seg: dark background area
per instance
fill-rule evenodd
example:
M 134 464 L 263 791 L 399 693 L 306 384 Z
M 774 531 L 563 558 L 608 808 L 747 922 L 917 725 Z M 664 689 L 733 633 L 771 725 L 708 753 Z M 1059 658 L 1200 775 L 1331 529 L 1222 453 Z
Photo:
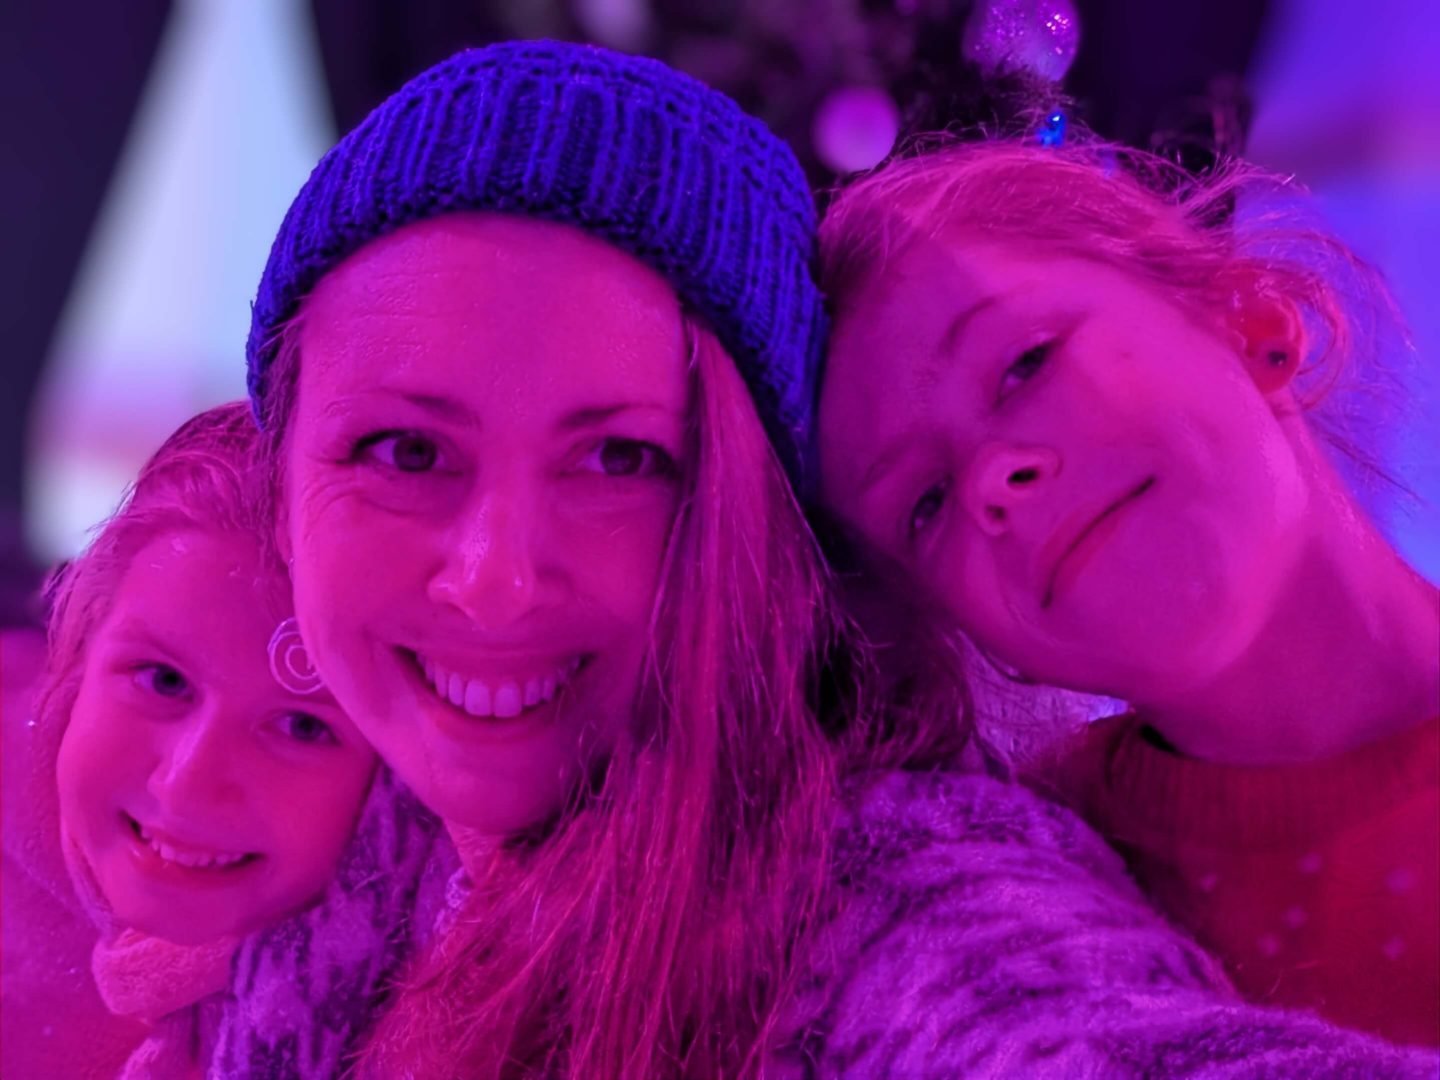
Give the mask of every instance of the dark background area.
M 0 18 L 0 80 L 6 112 L 0 155 L 0 206 L 4 206 L 3 317 L 5 352 L 0 364 L 0 623 L 26 619 L 37 572 L 22 540 L 27 419 L 56 328 L 113 175 L 167 25 L 178 5 L 164 0 L 93 1 L 79 4 L 10 4 Z M 905 113 L 931 127 L 968 121 L 966 88 L 975 77 L 962 66 L 960 43 L 971 0 L 630 0 L 649 16 L 623 45 L 661 58 L 727 91 L 789 140 L 818 187 L 835 179 L 811 146 L 811 124 L 819 103 L 836 87 L 863 82 L 887 87 Z M 1245 82 L 1266 27 L 1269 3 L 1224 0 L 1153 3 L 1142 0 L 1075 0 L 1082 29 L 1080 49 L 1065 86 L 1086 122 L 1103 135 L 1170 153 L 1198 170 L 1207 166 L 1216 137 L 1235 150 L 1249 113 Z M 310 0 L 309 4 L 336 130 L 346 130 L 405 79 L 461 47 L 513 37 L 594 38 L 596 0 L 488 0 Z

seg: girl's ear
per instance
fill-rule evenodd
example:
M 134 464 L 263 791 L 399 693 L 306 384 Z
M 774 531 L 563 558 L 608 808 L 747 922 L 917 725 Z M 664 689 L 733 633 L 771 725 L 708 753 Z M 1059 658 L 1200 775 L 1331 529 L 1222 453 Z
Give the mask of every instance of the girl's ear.
M 1284 391 L 1290 384 L 1298 370 L 1305 351 L 1305 331 L 1299 311 L 1292 302 L 1271 292 L 1253 275 L 1246 275 L 1237 281 L 1227 321 L 1237 352 L 1258 389 L 1266 398 Z

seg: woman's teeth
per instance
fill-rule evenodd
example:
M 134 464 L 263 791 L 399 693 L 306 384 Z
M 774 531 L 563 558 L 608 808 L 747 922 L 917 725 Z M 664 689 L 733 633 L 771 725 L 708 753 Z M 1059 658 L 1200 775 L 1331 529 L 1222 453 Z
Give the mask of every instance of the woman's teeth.
M 182 850 L 152 836 L 144 827 L 137 824 L 138 835 L 163 860 L 190 868 L 201 869 L 219 869 L 235 865 L 245 860 L 247 856 L 243 853 L 211 852 L 203 852 L 196 850 Z
M 424 657 L 417 656 L 421 669 L 439 696 L 457 708 L 474 717 L 513 718 L 526 710 L 550 702 L 580 666 L 581 658 L 576 658 L 550 674 L 524 679 L 489 681 L 464 676 L 447 670 Z

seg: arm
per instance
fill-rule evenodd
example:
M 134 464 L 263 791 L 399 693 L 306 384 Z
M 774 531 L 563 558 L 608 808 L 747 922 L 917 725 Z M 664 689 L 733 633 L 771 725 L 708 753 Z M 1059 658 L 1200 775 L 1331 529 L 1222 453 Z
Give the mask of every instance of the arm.
M 1302 1015 L 1248 1006 L 1236 998 L 1216 963 L 1151 909 L 1126 875 L 1117 856 L 1072 814 L 1015 786 L 962 774 L 891 774 L 869 783 L 858 795 L 837 843 L 836 861 L 845 886 L 818 929 L 815 964 L 797 998 L 801 1030 L 776 1057 L 784 1075 L 827 1077 L 1134 1077 L 1436 1077 L 1440 1059 L 1434 1052 L 1400 1050 Z
M 442 833 L 440 823 L 383 767 L 377 774 L 336 877 L 319 904 L 281 924 L 245 939 L 235 955 L 229 998 L 218 1024 L 209 1075 L 216 1080 L 246 1080 L 259 1076 L 321 1080 L 340 1075 L 411 954 L 421 928 L 414 925 L 416 901 Z

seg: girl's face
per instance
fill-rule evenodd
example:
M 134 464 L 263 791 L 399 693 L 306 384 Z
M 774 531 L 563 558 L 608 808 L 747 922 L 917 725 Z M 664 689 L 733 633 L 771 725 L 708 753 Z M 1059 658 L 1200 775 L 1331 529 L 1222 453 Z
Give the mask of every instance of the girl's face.
M 679 301 L 662 278 L 624 253 L 568 227 L 497 215 L 455 214 L 402 229 L 368 246 L 326 277 L 306 302 L 298 388 L 287 444 L 285 540 L 292 550 L 297 613 L 313 659 L 339 700 L 396 773 L 445 820 L 493 835 L 526 828 L 558 810 L 587 762 L 602 753 L 631 712 L 644 660 L 658 576 L 677 506 L 688 403 L 686 350 Z
M 89 643 L 79 693 L 60 748 L 58 777 L 62 819 L 119 923 L 186 945 L 266 927 L 312 902 L 330 881 L 355 822 L 375 765 L 375 755 L 327 692 L 298 697 L 272 677 L 268 646 L 280 620 L 291 614 L 284 578 L 265 568 L 254 539 L 207 530 L 158 536 L 136 553 L 118 588 L 110 614 Z
M 1101 263 L 939 237 L 920 241 L 897 258 L 882 283 L 839 314 L 822 398 L 820 435 L 824 494 L 832 509 L 984 648 L 1033 679 L 1132 700 L 1197 684 L 1230 663 L 1258 633 L 1302 544 L 1308 490 L 1288 438 L 1233 347 L 1150 286 Z

